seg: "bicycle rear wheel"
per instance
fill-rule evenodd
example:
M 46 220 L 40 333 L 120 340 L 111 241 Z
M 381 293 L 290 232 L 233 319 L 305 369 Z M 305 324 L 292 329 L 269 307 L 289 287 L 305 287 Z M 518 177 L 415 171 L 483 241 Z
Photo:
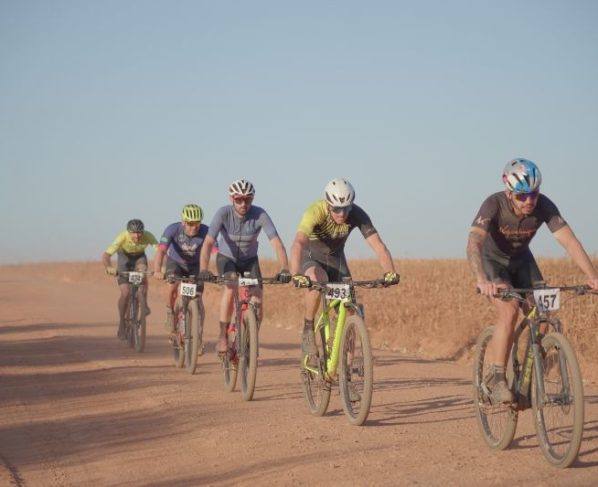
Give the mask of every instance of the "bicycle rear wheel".
M 234 324 L 232 324 L 227 331 L 227 336 L 228 346 L 227 351 L 222 358 L 223 375 L 224 381 L 225 391 L 229 392 L 233 392 L 236 386 L 238 371 L 238 359 L 236 341 L 236 333 L 232 333 L 231 331 Z
M 188 334 L 186 333 L 183 346 L 184 360 L 185 369 L 192 375 L 196 371 L 199 348 L 201 339 L 201 332 L 204 313 L 203 304 L 195 299 L 189 302 L 187 326 L 191 327 Z
M 542 372 L 532 375 L 532 405 L 534 413 L 534 422 L 540 446 L 544 455 L 549 462 L 557 467 L 564 468 L 570 466 L 577 457 L 582 439 L 584 418 L 584 394 L 581 374 L 575 353 L 568 340 L 559 333 L 552 333 L 544 337 L 542 341 Z M 544 396 L 540 397 L 538 383 L 542 379 L 544 390 Z
M 185 362 L 184 343 L 184 331 L 182 328 L 185 326 L 189 326 L 189 316 L 183 316 L 182 303 L 179 297 L 177 299 L 174 308 L 175 331 L 171 337 L 171 342 L 173 349 L 173 354 L 174 364 L 176 368 L 182 368 Z
M 353 315 L 347 318 L 341 339 L 340 362 L 340 389 L 344 412 L 348 418 L 350 423 L 354 425 L 363 425 L 369 413 L 373 390 L 373 360 L 371 347 L 367 329 L 361 316 Z
M 303 366 L 301 371 L 303 391 L 310 413 L 315 416 L 323 416 L 326 412 L 329 404 L 331 392 L 331 385 L 323 376 L 325 369 L 326 371 L 327 355 L 325 332 L 325 327 L 321 327 L 315 334 L 315 341 L 317 350 L 317 354 L 303 359 Z
M 239 357 L 239 366 L 240 384 L 243 400 L 250 401 L 253 397 L 256 382 L 258 353 L 258 332 L 257 319 L 253 307 L 249 306 L 244 312 L 243 325 L 241 328 L 241 335 Z
M 484 329 L 478 338 L 476 346 L 476 353 L 473 366 L 473 396 L 476 418 L 479 429 L 485 441 L 491 448 L 501 450 L 506 449 L 512 441 L 516 430 L 518 414 L 512 407 L 501 404 L 493 404 L 490 398 L 490 392 L 485 380 L 493 376 L 491 360 L 487 353 L 489 344 L 494 334 L 494 325 Z

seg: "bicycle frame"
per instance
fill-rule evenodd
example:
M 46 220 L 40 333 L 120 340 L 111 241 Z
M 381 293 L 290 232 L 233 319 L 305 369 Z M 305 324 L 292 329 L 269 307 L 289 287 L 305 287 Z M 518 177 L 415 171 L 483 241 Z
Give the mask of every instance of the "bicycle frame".
M 308 366 L 308 356 L 304 357 L 303 364 L 305 369 L 315 373 L 319 373 L 328 381 L 336 381 L 340 352 L 340 344 L 343 330 L 345 325 L 348 309 L 359 314 L 363 319 L 363 314 L 361 308 L 353 302 L 340 299 L 335 299 L 331 300 L 327 303 L 323 293 L 321 297 L 322 305 L 322 309 L 315 326 L 315 333 L 323 333 L 324 340 L 323 341 L 326 345 L 326 355 L 325 370 L 317 370 Z M 330 319 L 330 314 L 335 309 L 338 313 L 333 342 L 330 346 L 330 337 L 332 333 Z M 353 287 L 350 293 L 354 296 Z

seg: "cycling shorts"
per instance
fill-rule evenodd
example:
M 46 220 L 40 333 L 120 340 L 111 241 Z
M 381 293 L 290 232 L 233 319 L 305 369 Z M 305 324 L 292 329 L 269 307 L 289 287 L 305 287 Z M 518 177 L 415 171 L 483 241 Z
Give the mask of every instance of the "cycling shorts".
M 544 281 L 538 266 L 531 252 L 525 252 L 522 256 L 512 257 L 505 257 L 493 255 L 482 255 L 483 268 L 489 280 L 498 283 L 505 283 L 510 285 L 515 288 L 533 288 L 536 281 Z
M 303 253 L 302 272 L 305 274 L 308 269 L 314 267 L 322 269 L 328 277 L 329 282 L 342 282 L 343 278 L 347 277 L 347 278 L 351 277 L 344 252 L 339 255 L 328 255 L 324 257 L 320 256 L 319 258 L 308 252 Z
M 125 272 L 138 271 L 143 272 L 148 270 L 148 262 L 145 253 L 137 254 L 128 254 L 121 250 L 117 251 L 117 270 L 119 274 Z M 128 276 L 118 275 L 117 281 L 119 285 L 128 283 Z
M 199 261 L 191 265 L 180 263 L 171 258 L 172 257 L 167 256 L 166 264 L 165 269 L 165 277 L 167 281 L 169 277 L 175 276 L 178 277 L 182 277 L 197 276 L 199 272 Z M 204 282 L 197 282 L 197 292 L 203 292 L 204 286 Z
M 245 261 L 237 262 L 219 253 L 217 254 L 216 263 L 217 271 L 219 276 L 223 276 L 227 273 L 236 273 L 244 277 L 246 272 L 249 274 L 245 277 L 251 277 L 261 279 L 262 277 L 258 257 L 251 258 Z M 261 281 L 258 287 L 263 288 Z

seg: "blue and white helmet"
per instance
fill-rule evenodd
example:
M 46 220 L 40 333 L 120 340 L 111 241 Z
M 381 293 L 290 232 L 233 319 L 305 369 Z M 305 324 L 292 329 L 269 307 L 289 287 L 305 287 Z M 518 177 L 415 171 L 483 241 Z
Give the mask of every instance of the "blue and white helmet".
M 516 193 L 530 193 L 537 190 L 540 186 L 542 179 L 540 171 L 535 163 L 529 160 L 521 158 L 517 158 L 509 162 L 504 168 L 502 178 L 507 190 Z

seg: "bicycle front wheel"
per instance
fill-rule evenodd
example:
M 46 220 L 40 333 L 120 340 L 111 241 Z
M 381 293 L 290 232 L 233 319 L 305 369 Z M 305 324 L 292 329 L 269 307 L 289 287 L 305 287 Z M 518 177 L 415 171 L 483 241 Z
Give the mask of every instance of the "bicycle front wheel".
M 140 308 L 139 304 L 139 300 L 137 297 L 136 292 L 131 292 L 129 299 L 129 305 L 128 318 L 126 324 L 126 335 L 128 346 L 131 348 L 133 348 L 135 344 L 135 330 L 139 321 Z
M 135 350 L 139 353 L 143 352 L 145 346 L 146 336 L 146 299 L 145 294 L 142 290 L 142 287 L 139 291 L 143 297 L 142 301 L 138 300 L 138 307 L 137 305 L 138 312 L 138 319 L 134 323 L 133 330 L 134 340 L 134 346 Z
M 325 333 L 325 327 L 321 327 L 315 334 L 315 341 L 317 350 L 317 354 L 314 356 L 303 357 L 303 366 L 301 371 L 303 391 L 310 413 L 315 416 L 323 416 L 326 412 L 329 404 L 331 392 L 331 386 L 324 376 L 326 370 L 327 358 L 327 353 Z
M 373 357 L 368 332 L 364 322 L 360 316 L 352 315 L 347 318 L 341 339 L 340 372 L 340 389 L 344 412 L 348 418 L 350 423 L 354 425 L 363 425 L 369 413 L 373 390 Z
M 242 396 L 245 401 L 250 401 L 253 397 L 256 382 L 257 370 L 258 348 L 258 332 L 257 319 L 253 308 L 251 306 L 244 312 L 243 325 L 241 328 L 241 333 L 239 363 L 240 385 Z
M 175 331 L 171 337 L 171 342 L 173 349 L 173 354 L 174 364 L 176 368 L 182 368 L 185 362 L 184 343 L 184 336 L 182 328 L 183 326 L 189 326 L 189 316 L 183 316 L 183 309 L 181 300 L 178 297 L 174 309 Z
M 185 335 L 183 348 L 184 352 L 184 364 L 186 369 L 190 374 L 194 374 L 197 366 L 197 361 L 201 338 L 201 333 L 203 322 L 204 313 L 203 304 L 195 299 L 190 302 L 188 308 L 188 318 L 186 322 L 191 328 Z
M 491 326 L 482 331 L 477 341 L 473 369 L 473 392 L 474 408 L 479 429 L 485 441 L 491 448 L 501 450 L 506 449 L 512 441 L 516 430 L 518 414 L 512 407 L 502 404 L 495 404 L 491 401 L 489 383 L 493 376 L 492 363 L 488 354 L 488 346 L 492 339 L 495 327 Z
M 532 379 L 532 406 L 534 413 L 534 422 L 540 447 L 547 460 L 552 464 L 561 468 L 565 468 L 571 465 L 577 457 L 582 439 L 584 418 L 584 395 L 581 374 L 575 352 L 567 339 L 561 333 L 552 333 L 542 338 L 542 369 L 539 374 L 535 370 Z M 543 396 L 540 395 L 540 380 L 543 385 Z

